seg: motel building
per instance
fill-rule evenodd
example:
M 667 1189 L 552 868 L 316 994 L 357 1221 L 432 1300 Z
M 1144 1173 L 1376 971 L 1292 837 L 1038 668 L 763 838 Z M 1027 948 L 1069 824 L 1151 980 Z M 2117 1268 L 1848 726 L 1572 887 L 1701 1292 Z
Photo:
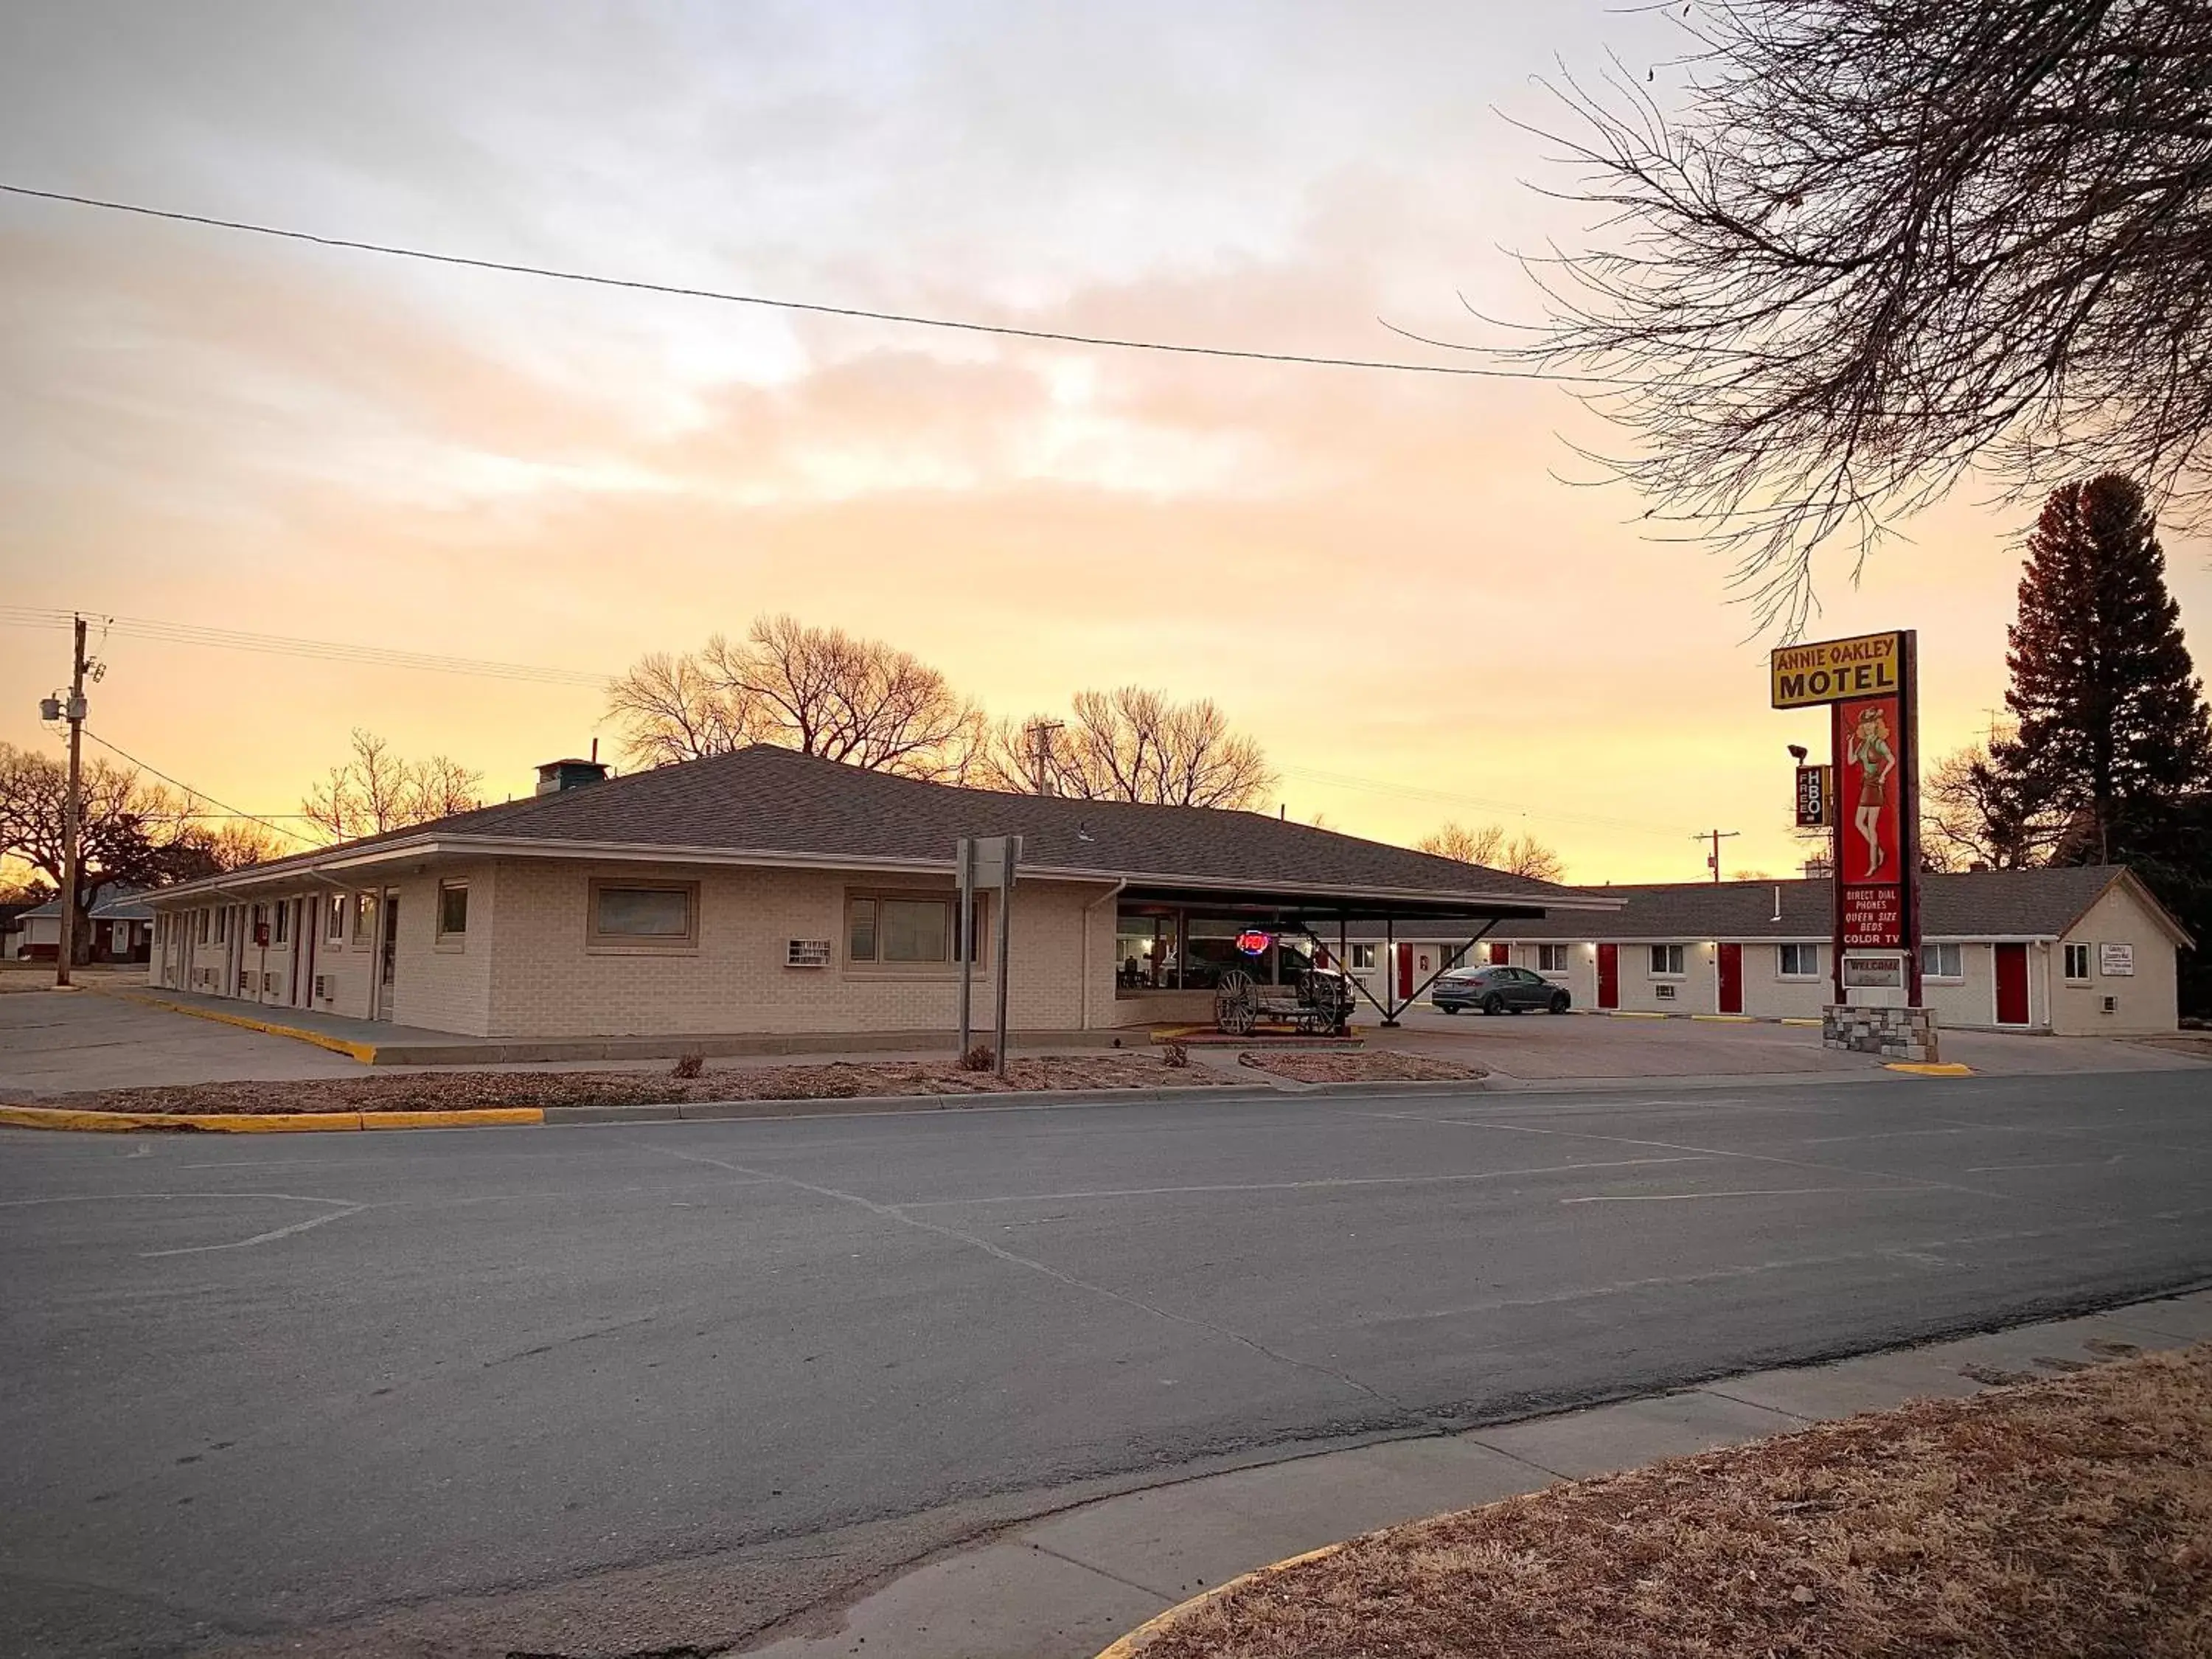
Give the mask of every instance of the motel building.
M 1540 926 L 1587 936 L 1621 901 L 1252 813 L 1021 795 L 922 783 L 763 746 L 615 778 L 594 762 L 548 762 L 532 797 L 153 892 L 152 982 L 179 993 L 489 1038 L 720 1036 L 783 1048 L 909 1046 L 942 1040 L 957 1024 L 955 845 L 961 836 L 1021 836 L 1024 845 L 1010 916 L 1010 1030 L 1028 1040 L 1210 1018 L 1218 976 L 1232 966 L 1280 983 L 1324 951 L 1338 957 L 1354 929 L 1416 929 L 1462 944 L 1486 931 L 1535 938 Z M 987 1026 L 994 897 L 978 896 L 976 1006 Z
M 2125 866 L 2101 866 L 1924 875 L 1922 881 L 1923 999 L 1942 1028 L 2087 1036 L 2154 1035 L 2178 1030 L 2178 951 L 2193 942 L 2179 924 Z M 1817 1019 L 1833 1000 L 1830 882 L 1818 879 L 1602 887 L 1583 890 L 1618 900 L 1621 908 L 1601 919 L 1557 908 L 1535 925 L 1504 921 L 1464 957 L 1526 969 L 1570 990 L 1575 1008 L 1610 1012 Z M 1363 930 L 1349 959 L 1356 973 L 1392 975 L 1401 994 L 1414 994 L 1465 943 L 1404 927 Z M 1885 994 L 1852 991 L 1852 1000 L 1874 1004 Z

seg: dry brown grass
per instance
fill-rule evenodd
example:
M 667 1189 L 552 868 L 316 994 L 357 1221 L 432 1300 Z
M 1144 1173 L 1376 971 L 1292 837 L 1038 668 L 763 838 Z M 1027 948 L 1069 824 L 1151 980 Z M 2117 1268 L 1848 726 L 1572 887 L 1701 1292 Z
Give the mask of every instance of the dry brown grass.
M 1283 1051 L 1273 1050 L 1241 1053 L 1239 1064 L 1293 1080 L 1310 1083 L 1475 1080 L 1487 1074 L 1484 1067 L 1409 1052 L 1386 1050 L 1346 1052 Z
M 640 1071 L 456 1071 L 272 1082 L 231 1082 L 88 1091 L 44 1097 L 34 1103 L 74 1109 L 187 1114 L 441 1110 L 526 1106 L 548 1108 L 720 1101 L 814 1100 L 900 1095 L 957 1096 L 1039 1090 L 1212 1085 L 1233 1080 L 1222 1073 L 1195 1070 L 1170 1073 L 1158 1057 L 1142 1052 L 1013 1058 L 1006 1080 L 945 1060 L 837 1062 L 711 1070 L 695 1079 Z
M 1924 1403 L 1601 1480 L 1575 1484 L 1369 1536 L 1330 1556 L 1233 1589 L 1139 1647 L 1141 1659 L 2203 1659 L 2212 1653 L 2212 1344 L 1954 1401 Z

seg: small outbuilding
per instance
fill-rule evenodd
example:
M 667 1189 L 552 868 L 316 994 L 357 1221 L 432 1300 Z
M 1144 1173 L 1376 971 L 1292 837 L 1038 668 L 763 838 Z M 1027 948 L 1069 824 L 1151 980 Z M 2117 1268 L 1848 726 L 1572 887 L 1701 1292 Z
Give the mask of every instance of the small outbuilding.
M 1321 957 L 1340 958 L 1354 928 L 1418 928 L 1463 945 L 1494 927 L 1534 927 L 1558 908 L 1606 914 L 1618 900 L 1249 812 L 1023 795 L 921 782 L 759 745 L 722 757 L 615 777 L 591 761 L 548 763 L 537 796 L 155 892 L 154 982 L 179 990 L 475 1036 L 522 1038 L 743 1034 L 876 1043 L 939 1039 L 954 1026 L 959 970 L 954 848 L 960 836 L 1021 836 L 1024 849 L 1012 914 L 1010 1028 L 1030 1037 L 1210 1018 L 1218 976 L 1232 966 L 1277 981 Z M 985 981 L 996 921 L 980 900 L 976 981 Z

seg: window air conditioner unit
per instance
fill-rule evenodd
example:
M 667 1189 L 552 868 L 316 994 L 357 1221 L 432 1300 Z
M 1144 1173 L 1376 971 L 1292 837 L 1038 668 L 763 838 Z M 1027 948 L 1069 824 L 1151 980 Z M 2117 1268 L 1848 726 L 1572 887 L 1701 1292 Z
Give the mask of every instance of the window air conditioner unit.
M 1661 983 L 1655 988 L 1656 996 L 1662 1000 L 1675 1000 L 1678 987 L 1671 983 Z
M 2106 995 L 2101 998 L 2101 1010 L 2106 1014 L 2116 1014 L 2118 1011 L 2118 1000 L 2117 995 Z
M 273 973 L 264 973 L 262 976 L 262 988 L 264 993 L 275 991 L 277 988 L 278 975 Z
M 313 987 L 314 998 L 319 1000 L 328 1000 L 331 995 L 330 976 L 326 975 L 318 975 L 313 977 Z

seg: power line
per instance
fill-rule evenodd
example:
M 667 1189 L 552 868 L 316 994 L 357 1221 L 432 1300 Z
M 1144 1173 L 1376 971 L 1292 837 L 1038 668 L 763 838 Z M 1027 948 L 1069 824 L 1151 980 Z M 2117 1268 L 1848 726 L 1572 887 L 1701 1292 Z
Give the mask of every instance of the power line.
M 1556 382 L 1619 387 L 1635 384 L 1617 379 L 1538 371 L 1284 353 L 1083 334 L 771 297 L 479 258 L 320 234 L 0 182 L 0 192 L 169 222 L 428 263 L 712 301 L 1031 340 L 1183 356 L 1443 376 Z
M 605 689 L 611 683 L 611 677 L 590 672 L 408 652 L 393 648 L 219 629 L 145 618 L 100 617 L 109 634 L 124 637 L 325 660 Z M 69 627 L 73 612 L 0 605 L 0 626 Z
M 118 757 L 183 791 L 194 799 L 205 800 L 236 818 L 252 822 L 314 848 L 329 843 L 316 841 L 271 821 L 236 809 L 152 766 L 90 731 L 88 726 L 83 734 Z

